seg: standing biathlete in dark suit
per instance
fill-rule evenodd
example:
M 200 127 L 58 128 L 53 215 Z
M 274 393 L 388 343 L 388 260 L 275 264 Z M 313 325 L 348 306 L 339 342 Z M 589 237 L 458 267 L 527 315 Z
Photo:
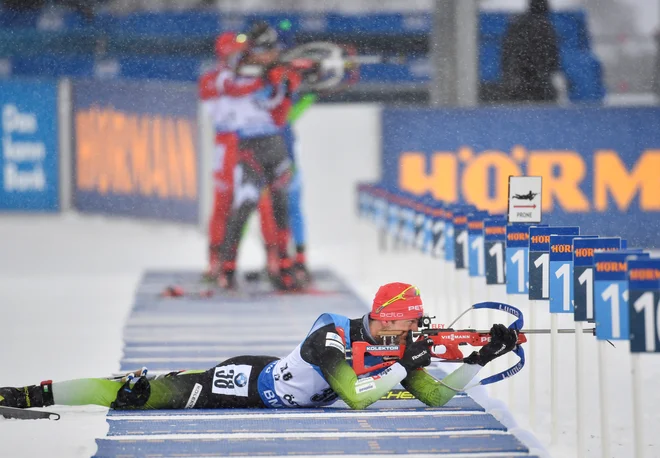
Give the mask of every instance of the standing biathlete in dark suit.
M 430 364 L 430 338 L 411 343 L 407 333 L 417 330 L 419 320 L 423 315 L 423 304 L 417 288 L 405 283 L 391 283 L 380 287 L 374 298 L 371 313 L 356 319 L 330 313 L 319 316 L 306 337 L 290 354 L 283 358 L 267 356 L 240 356 L 229 359 L 206 371 L 180 371 L 161 376 L 148 377 L 139 372 L 129 379 L 80 379 L 54 383 L 50 381 L 21 388 L 0 388 L 0 405 L 23 408 L 48 406 L 53 404 L 70 405 L 94 404 L 120 409 L 246 408 L 290 407 L 323 407 L 342 399 L 351 409 L 363 409 L 375 402 L 399 383 L 425 404 L 435 407 L 444 405 L 459 391 L 463 389 L 488 362 L 511 351 L 517 343 L 517 332 L 498 324 L 491 329 L 491 341 L 477 352 L 473 352 L 458 368 L 441 380 L 437 380 L 422 368 Z M 362 341 L 382 345 L 382 332 L 401 333 L 399 338 L 408 340 L 403 357 L 391 366 L 358 377 L 345 353 L 353 342 Z M 368 356 L 367 365 L 382 363 L 382 358 Z

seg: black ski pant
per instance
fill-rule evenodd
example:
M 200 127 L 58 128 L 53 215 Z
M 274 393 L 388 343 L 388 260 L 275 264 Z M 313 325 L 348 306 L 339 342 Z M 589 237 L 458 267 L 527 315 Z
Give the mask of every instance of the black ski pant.
M 236 257 L 243 229 L 249 217 L 256 208 L 263 189 L 269 187 L 275 221 L 278 232 L 278 246 L 281 241 L 282 234 L 288 233 L 289 226 L 288 205 L 288 188 L 291 177 L 291 163 L 283 137 L 278 134 L 267 136 L 240 140 L 239 146 L 239 159 L 234 170 L 234 191 L 231 212 L 227 222 L 224 240 L 221 247 L 220 255 L 222 262 L 234 262 Z M 279 246 L 280 251 L 285 250 L 284 246 Z

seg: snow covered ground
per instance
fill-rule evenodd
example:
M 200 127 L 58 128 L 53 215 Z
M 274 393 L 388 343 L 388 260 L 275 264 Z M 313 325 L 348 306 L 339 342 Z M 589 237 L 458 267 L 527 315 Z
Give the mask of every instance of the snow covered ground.
M 106 375 L 117 371 L 121 350 L 122 325 L 130 309 L 133 293 L 144 268 L 205 268 L 205 237 L 198 229 L 161 223 L 68 214 L 57 216 L 0 216 L 0 386 L 31 384 L 44 380 Z M 355 219 L 354 181 L 377 177 L 375 158 L 359 154 L 365 146 L 354 142 L 360 131 L 366 129 L 363 118 L 346 120 L 337 110 L 335 126 L 343 135 L 329 129 L 327 138 L 305 138 L 303 123 L 302 151 L 312 151 L 331 141 L 337 153 L 332 157 L 312 157 L 306 153 L 301 161 L 306 183 L 305 209 L 309 218 L 310 258 L 312 265 L 334 267 L 365 301 L 370 301 L 379 284 L 391 281 L 404 281 L 418 284 L 429 308 L 442 311 L 433 276 L 437 265 L 415 253 L 379 253 L 375 229 Z M 43 456 L 63 458 L 92 456 L 96 448 L 94 439 L 106 433 L 105 409 L 95 407 L 59 408 L 61 422 L 0 420 L 0 456 L 18 458 Z M 550 437 L 549 338 L 543 335 L 530 342 L 536 344 L 535 359 L 518 376 L 491 389 L 491 394 L 508 403 L 520 427 L 528 426 L 529 398 L 527 383 L 530 369 L 536 372 L 537 436 L 548 446 Z M 612 457 L 632 457 L 632 402 L 628 345 L 607 348 Z M 574 336 L 560 336 L 560 377 L 559 444 L 549 447 L 553 457 L 576 457 Z M 657 382 L 660 372 L 660 357 L 643 355 L 642 359 L 645 457 L 660 457 L 660 393 Z M 585 337 L 585 374 L 588 388 L 583 399 L 590 425 L 585 435 L 589 458 L 600 457 L 600 443 L 596 346 L 594 340 Z M 238 262 L 247 267 L 263 265 L 263 255 L 253 230 Z M 549 327 L 548 314 L 538 312 L 537 327 Z M 303 122 L 315 123 L 314 111 Z M 561 327 L 573 326 L 562 318 Z

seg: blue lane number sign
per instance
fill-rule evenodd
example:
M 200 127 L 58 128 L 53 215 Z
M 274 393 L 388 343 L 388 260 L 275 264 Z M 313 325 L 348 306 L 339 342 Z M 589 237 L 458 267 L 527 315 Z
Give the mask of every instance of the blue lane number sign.
M 586 238 L 580 237 L 573 240 L 573 259 L 574 263 L 573 268 L 574 308 L 574 320 L 584 322 L 594 322 L 595 317 L 594 300 L 594 252 L 614 251 L 619 249 L 621 244 L 620 238 L 616 237 L 606 238 Z
M 484 221 L 488 214 L 487 212 L 478 212 L 469 213 L 467 222 L 469 254 L 468 267 L 469 276 L 474 277 L 481 277 L 485 276 L 485 269 L 484 242 Z
M 528 296 L 530 300 L 548 300 L 550 295 L 549 289 L 550 269 L 550 261 L 549 252 L 551 235 L 579 235 L 579 227 L 544 227 L 532 226 L 529 230 L 530 237 L 529 254 L 529 292 Z
M 660 352 L 660 259 L 630 259 L 627 264 L 628 274 L 629 302 L 630 330 L 630 340 L 631 352 L 635 353 L 644 352 Z
M 504 259 L 506 238 L 506 218 L 503 216 L 492 216 L 484 220 L 484 252 L 486 275 L 486 285 L 493 285 L 504 284 L 506 280 L 505 263 Z
M 613 252 L 598 252 L 593 254 L 594 264 L 593 270 L 594 282 L 593 299 L 597 318 L 595 322 L 596 326 L 596 337 L 600 340 L 629 340 L 629 320 L 628 301 L 629 295 L 627 277 L 627 260 L 631 253 L 616 251 Z

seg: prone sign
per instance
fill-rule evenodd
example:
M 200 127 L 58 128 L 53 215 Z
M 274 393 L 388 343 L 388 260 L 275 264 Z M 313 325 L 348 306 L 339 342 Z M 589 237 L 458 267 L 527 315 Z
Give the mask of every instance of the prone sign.
M 540 223 L 542 216 L 541 206 L 542 190 L 542 179 L 539 175 L 531 177 L 527 176 L 520 177 L 510 176 L 509 181 L 508 204 L 508 221 L 511 223 Z

